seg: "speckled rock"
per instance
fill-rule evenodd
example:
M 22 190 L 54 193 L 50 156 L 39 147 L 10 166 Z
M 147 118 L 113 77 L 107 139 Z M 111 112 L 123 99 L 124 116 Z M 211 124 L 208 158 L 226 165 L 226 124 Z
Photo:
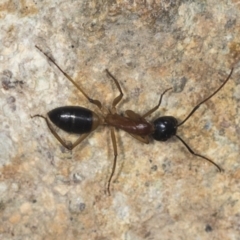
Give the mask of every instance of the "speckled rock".
M 0 101 L 0 174 L 1 178 L 0 187 L 0 239 L 58 239 L 125 240 L 210 239 L 238 239 L 240 234 L 239 224 L 240 216 L 240 74 L 239 66 L 240 54 L 240 6 L 238 1 L 187 1 L 153 0 L 141 1 L 52 0 L 48 1 L 0 1 L 0 78 L 1 82 Z M 117 107 L 118 114 L 130 109 L 142 115 L 156 105 L 162 92 L 169 87 L 174 87 L 164 97 L 160 109 L 147 119 L 151 121 L 159 116 L 171 115 L 182 121 L 196 104 L 212 93 L 223 81 L 234 66 L 234 72 L 230 80 L 219 93 L 207 102 L 180 128 L 178 133 L 194 151 L 211 159 L 225 170 L 221 173 L 210 163 L 190 154 L 186 148 L 175 138 L 166 142 L 155 142 L 145 145 L 124 132 L 116 129 L 118 152 L 117 167 L 111 187 L 111 197 L 106 194 L 107 182 L 111 173 L 114 156 L 108 127 L 100 127 L 72 151 L 66 150 L 52 135 L 43 119 L 30 117 L 36 114 L 45 114 L 56 107 L 68 105 L 79 105 L 100 113 L 98 108 L 90 103 L 34 45 L 39 47 L 50 56 L 92 97 L 99 100 L 108 109 L 119 92 L 105 72 L 106 68 L 117 78 L 124 92 L 124 97 Z M 56 130 L 65 139 L 73 142 L 77 137 Z

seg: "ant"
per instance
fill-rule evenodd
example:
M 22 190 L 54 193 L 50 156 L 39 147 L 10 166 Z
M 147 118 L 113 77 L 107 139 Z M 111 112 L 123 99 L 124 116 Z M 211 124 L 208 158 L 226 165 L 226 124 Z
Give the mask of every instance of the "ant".
M 123 94 L 119 83 L 115 77 L 106 69 L 106 73 L 114 82 L 120 94 L 113 100 L 111 108 L 107 113 L 104 113 L 103 107 L 101 102 L 95 99 L 90 98 L 86 92 L 66 73 L 62 70 L 56 62 L 42 50 L 37 46 L 35 46 L 38 50 L 44 54 L 64 75 L 86 98 L 91 103 L 97 106 L 101 112 L 101 116 L 90 110 L 80 106 L 65 106 L 56 108 L 47 113 L 47 117 L 37 114 L 31 117 L 40 117 L 45 119 L 47 126 L 55 137 L 63 146 L 69 150 L 71 150 L 81 143 L 92 132 L 101 125 L 105 125 L 110 127 L 111 137 L 114 154 L 114 158 L 111 175 L 108 180 L 107 189 L 108 194 L 110 195 L 110 185 L 115 171 L 117 160 L 117 145 L 114 128 L 122 129 L 141 142 L 147 144 L 150 142 L 150 135 L 154 140 L 161 141 L 166 141 L 174 136 L 181 141 L 191 154 L 206 160 L 213 164 L 221 173 L 222 169 L 217 164 L 205 156 L 195 153 L 180 136 L 177 135 L 177 128 L 185 123 L 201 105 L 207 101 L 220 91 L 230 78 L 233 72 L 233 67 L 228 76 L 222 84 L 208 97 L 195 106 L 185 119 L 179 123 L 175 117 L 171 116 L 163 116 L 158 118 L 152 122 L 148 122 L 145 118 L 152 114 L 154 112 L 160 107 L 164 94 L 173 88 L 166 89 L 161 95 L 157 105 L 142 115 L 136 113 L 131 110 L 125 111 L 126 116 L 119 115 L 116 110 L 117 104 L 121 101 Z M 59 135 L 54 128 L 51 122 L 59 128 L 69 133 L 80 134 L 80 137 L 73 143 L 66 143 Z

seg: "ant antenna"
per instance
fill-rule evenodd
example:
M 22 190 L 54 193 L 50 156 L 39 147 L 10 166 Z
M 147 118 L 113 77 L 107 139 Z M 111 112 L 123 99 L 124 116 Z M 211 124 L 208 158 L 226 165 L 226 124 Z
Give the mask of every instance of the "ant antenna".
M 188 150 L 190 153 L 196 156 L 204 159 L 208 161 L 214 165 L 216 166 L 219 171 L 220 172 L 224 171 L 214 162 L 208 158 L 202 155 L 195 153 L 188 145 L 180 136 L 176 135 L 174 136 L 177 137 L 183 144 Z
M 192 115 L 200 106 L 211 98 L 218 92 L 220 91 L 223 86 L 227 83 L 231 76 L 233 72 L 233 67 L 230 72 L 230 73 L 226 79 L 219 88 L 208 97 L 201 102 L 193 108 L 193 109 L 187 117 L 181 122 L 177 125 L 178 127 L 184 124 Z

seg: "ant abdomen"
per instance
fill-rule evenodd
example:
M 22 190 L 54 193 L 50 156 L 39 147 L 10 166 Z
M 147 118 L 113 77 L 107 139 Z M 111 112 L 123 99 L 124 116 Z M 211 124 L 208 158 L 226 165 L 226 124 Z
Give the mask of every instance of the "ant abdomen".
M 88 109 L 78 106 L 66 106 L 62 107 L 56 108 L 48 112 L 48 116 L 52 123 L 61 129 L 69 133 L 79 134 L 88 133 L 94 130 L 98 125 L 94 123 L 97 123 L 100 121 L 98 116 L 95 113 Z

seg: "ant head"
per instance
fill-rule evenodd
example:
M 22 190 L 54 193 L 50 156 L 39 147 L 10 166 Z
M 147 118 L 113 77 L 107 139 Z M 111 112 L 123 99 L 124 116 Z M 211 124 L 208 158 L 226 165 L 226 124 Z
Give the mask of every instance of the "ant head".
M 153 123 L 155 131 L 154 132 L 152 135 L 153 138 L 158 141 L 166 141 L 173 136 L 176 135 L 177 129 L 177 119 L 171 116 L 164 116 L 156 119 Z

